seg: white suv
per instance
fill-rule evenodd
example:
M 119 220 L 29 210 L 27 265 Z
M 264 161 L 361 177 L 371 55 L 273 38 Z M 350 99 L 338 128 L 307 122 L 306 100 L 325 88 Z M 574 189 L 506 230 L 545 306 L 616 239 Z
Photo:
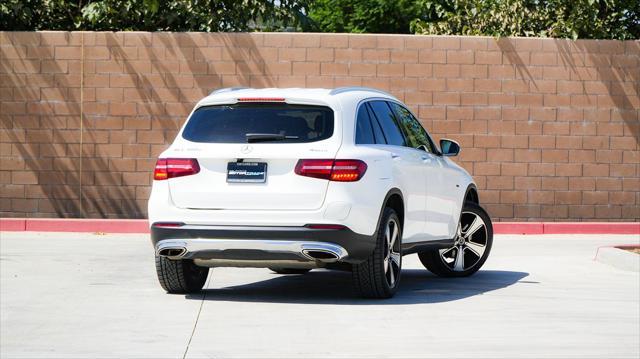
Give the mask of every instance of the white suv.
M 440 276 L 465 276 L 475 273 L 484 263 L 491 249 L 493 232 L 490 218 L 479 205 L 477 190 L 470 175 L 447 157 L 457 155 L 460 149 L 456 142 L 443 139 L 438 147 L 409 110 L 396 97 L 375 89 L 350 87 L 333 89 L 258 89 L 232 88 L 215 91 L 198 103 L 173 143 L 157 160 L 149 206 L 152 242 L 155 248 L 157 272 L 161 286 L 169 293 L 184 293 L 202 290 L 210 267 L 265 267 L 282 274 L 303 274 L 314 268 L 351 269 L 357 293 L 365 297 L 390 298 L 398 288 L 403 255 L 417 253 L 427 269 Z

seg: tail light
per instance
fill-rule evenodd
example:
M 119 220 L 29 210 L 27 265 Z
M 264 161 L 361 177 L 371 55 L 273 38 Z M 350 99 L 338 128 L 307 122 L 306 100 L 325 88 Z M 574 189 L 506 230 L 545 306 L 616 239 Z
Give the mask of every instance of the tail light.
M 186 176 L 196 174 L 200 171 L 200 168 L 197 159 L 168 158 L 166 159 L 158 159 L 154 171 L 154 180 L 165 180 L 171 178 Z
M 299 175 L 304 176 L 330 180 L 330 181 L 347 182 L 351 182 L 358 181 L 365 173 L 367 169 L 366 163 L 360 160 L 343 160 L 321 159 L 300 159 L 295 168 L 295 173 Z

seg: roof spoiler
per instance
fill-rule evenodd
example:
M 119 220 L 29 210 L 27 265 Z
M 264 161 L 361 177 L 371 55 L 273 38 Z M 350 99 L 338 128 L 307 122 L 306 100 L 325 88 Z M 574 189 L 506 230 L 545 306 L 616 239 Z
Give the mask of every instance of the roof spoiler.
M 251 89 L 247 87 L 229 87 L 227 88 L 223 88 L 215 90 L 210 93 L 210 95 L 212 95 L 229 92 L 247 89 Z
M 365 91 L 374 92 L 386 95 L 391 97 L 396 98 L 396 97 L 384 91 L 373 88 L 365 87 L 353 86 L 349 86 L 351 87 L 339 87 L 332 90 L 331 89 L 330 95 L 335 95 L 348 92 L 355 91 Z

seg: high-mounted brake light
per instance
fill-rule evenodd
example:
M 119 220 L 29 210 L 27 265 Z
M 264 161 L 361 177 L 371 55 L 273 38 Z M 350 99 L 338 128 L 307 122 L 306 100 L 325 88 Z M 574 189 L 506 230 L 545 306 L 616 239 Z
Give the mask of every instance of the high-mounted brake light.
M 158 159 L 154 171 L 154 180 L 163 180 L 196 174 L 200 171 L 200 168 L 197 159 L 169 158 L 163 159 Z
M 265 97 L 247 97 L 243 98 L 237 98 L 238 102 L 285 102 L 285 98 Z
M 299 175 L 304 176 L 330 180 L 330 181 L 347 182 L 351 182 L 358 181 L 365 173 L 367 169 L 366 163 L 360 160 L 343 160 L 321 159 L 302 159 L 298 161 L 294 172 Z

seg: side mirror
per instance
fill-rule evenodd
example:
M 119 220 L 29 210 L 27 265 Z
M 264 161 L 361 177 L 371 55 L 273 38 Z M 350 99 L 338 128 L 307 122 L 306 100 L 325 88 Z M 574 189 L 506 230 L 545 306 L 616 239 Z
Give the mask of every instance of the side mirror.
M 447 139 L 441 139 L 440 141 L 440 145 L 441 151 L 443 156 L 457 156 L 460 152 L 460 148 L 459 144 L 455 141 Z

